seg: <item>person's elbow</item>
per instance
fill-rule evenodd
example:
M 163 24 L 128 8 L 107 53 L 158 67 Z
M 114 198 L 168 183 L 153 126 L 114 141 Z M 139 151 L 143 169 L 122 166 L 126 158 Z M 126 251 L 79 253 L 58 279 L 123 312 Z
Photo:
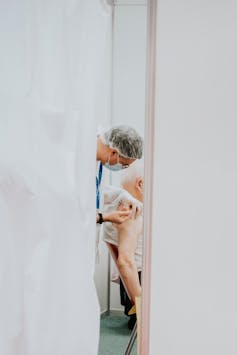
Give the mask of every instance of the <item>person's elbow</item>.
M 117 260 L 117 264 L 119 268 L 119 269 L 128 268 L 133 268 L 135 263 L 135 260 L 133 255 L 128 253 L 119 253 L 119 255 Z

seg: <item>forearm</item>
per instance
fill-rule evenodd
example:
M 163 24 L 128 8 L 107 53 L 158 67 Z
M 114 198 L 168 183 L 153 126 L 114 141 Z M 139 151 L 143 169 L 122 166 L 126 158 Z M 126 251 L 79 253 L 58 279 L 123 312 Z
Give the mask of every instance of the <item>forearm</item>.
M 118 265 L 119 271 L 122 278 L 125 284 L 125 286 L 128 292 L 130 297 L 133 304 L 135 303 L 135 297 L 137 297 L 141 295 L 141 288 L 138 275 L 137 268 L 135 263 L 131 263 L 133 264 L 122 265 Z
M 130 211 L 113 211 L 111 212 L 105 213 L 101 214 L 101 213 L 97 213 L 96 219 L 96 223 L 110 222 L 113 223 L 120 224 L 129 219 L 131 215 Z M 101 218 L 103 219 L 100 219 L 99 214 L 101 215 Z
M 110 214 L 106 213 L 103 213 L 103 218 L 104 222 L 110 222 L 111 220 Z
M 139 280 L 137 268 L 135 260 L 135 252 L 137 247 L 137 243 L 139 236 L 137 232 L 137 222 L 139 221 L 133 220 L 129 220 L 122 225 L 118 230 L 118 238 L 119 242 L 118 249 L 118 257 L 117 264 L 122 278 L 123 278 L 125 285 L 133 303 L 135 302 L 135 297 L 141 296 L 141 288 Z

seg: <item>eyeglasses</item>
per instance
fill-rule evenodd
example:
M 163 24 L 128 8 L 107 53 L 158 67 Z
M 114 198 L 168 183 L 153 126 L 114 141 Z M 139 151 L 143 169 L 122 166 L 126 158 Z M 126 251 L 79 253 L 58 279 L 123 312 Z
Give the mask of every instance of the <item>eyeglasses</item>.
M 129 164 L 126 164 L 120 163 L 119 158 L 127 159 L 125 157 L 118 152 L 118 156 L 117 163 L 121 164 L 122 165 L 122 169 L 125 169 L 129 167 Z
M 129 167 L 129 165 L 127 163 L 126 165 L 122 165 L 122 169 L 125 169 Z

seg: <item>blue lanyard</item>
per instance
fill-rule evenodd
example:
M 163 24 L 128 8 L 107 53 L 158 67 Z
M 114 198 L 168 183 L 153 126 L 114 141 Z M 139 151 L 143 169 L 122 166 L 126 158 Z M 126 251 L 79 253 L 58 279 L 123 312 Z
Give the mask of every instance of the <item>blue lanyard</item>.
M 100 207 L 100 187 L 102 176 L 103 166 L 101 162 L 100 163 L 99 169 L 98 176 L 96 176 L 96 208 L 99 209 Z

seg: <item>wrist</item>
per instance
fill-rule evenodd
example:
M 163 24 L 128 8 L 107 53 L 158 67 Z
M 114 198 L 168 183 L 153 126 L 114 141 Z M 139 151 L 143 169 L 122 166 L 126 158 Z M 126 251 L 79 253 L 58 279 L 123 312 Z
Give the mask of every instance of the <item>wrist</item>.
M 107 214 L 103 214 L 103 222 L 108 222 L 109 221 L 108 216 Z
M 101 224 L 105 221 L 104 220 L 103 216 L 101 212 L 98 212 L 97 217 L 97 223 Z

